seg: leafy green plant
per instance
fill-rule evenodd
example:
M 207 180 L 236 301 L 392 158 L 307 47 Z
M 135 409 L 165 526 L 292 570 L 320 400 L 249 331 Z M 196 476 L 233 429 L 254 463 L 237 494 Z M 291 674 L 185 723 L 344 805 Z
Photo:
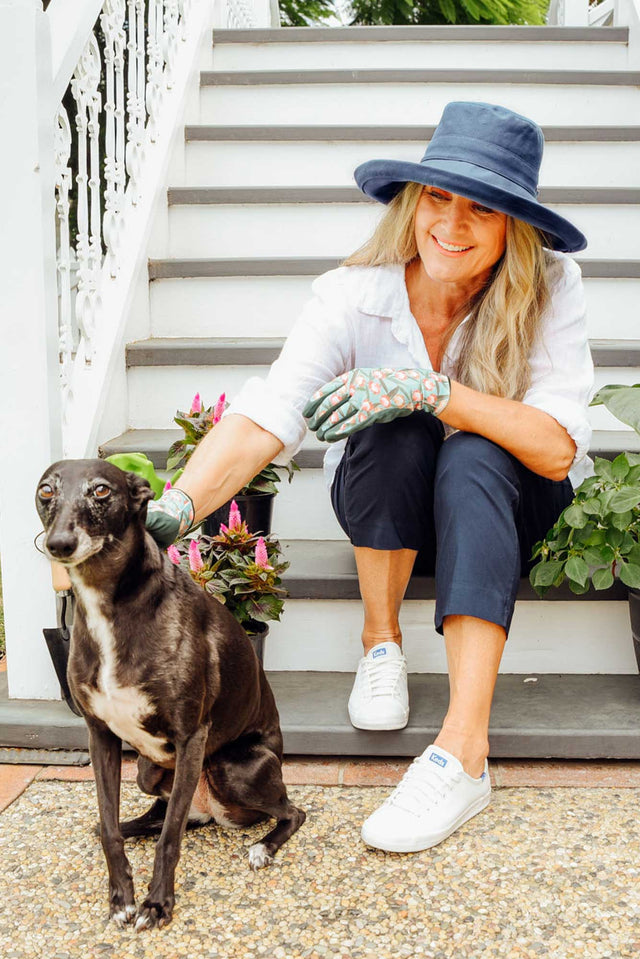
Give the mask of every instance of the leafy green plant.
M 444 24 L 448 23 L 467 24 L 481 23 L 488 24 L 521 24 L 544 25 L 549 0 L 420 0 L 416 4 L 406 0 L 350 0 L 351 25 L 385 25 Z
M 184 539 L 166 549 L 170 560 L 190 573 L 195 582 L 226 606 L 249 634 L 258 632 L 258 624 L 280 619 L 287 591 L 281 585 L 280 574 L 289 567 L 289 562 L 283 561 L 280 545 L 276 537 L 271 535 L 265 537 L 252 534 L 243 520 L 234 500 L 231 505 L 228 526 L 221 524 L 219 533 L 215 536 L 202 536 L 198 539 Z
M 640 453 L 622 452 L 612 462 L 596 456 L 594 465 L 595 475 L 585 479 L 575 492 L 573 501 L 561 514 L 555 525 L 533 549 L 532 558 L 539 560 L 530 572 L 530 583 L 541 597 L 553 586 L 559 586 L 566 578 L 572 591 L 578 595 L 588 592 L 591 582 L 596 590 L 608 589 L 617 577 L 630 588 L 640 589 Z M 596 393 L 590 405 L 604 405 L 619 419 L 640 434 L 640 383 L 633 386 L 615 385 L 605 386 Z
M 200 395 L 195 393 L 189 412 L 178 410 L 173 421 L 183 429 L 184 436 L 173 443 L 168 452 L 167 469 L 169 470 L 187 462 L 202 439 L 220 420 L 224 411 L 229 405 L 223 392 L 214 406 L 204 407 Z M 278 493 L 276 485 L 280 480 L 277 470 L 285 470 L 291 483 L 294 472 L 300 469 L 293 460 L 285 466 L 268 465 L 240 490 L 240 494 L 261 493 Z

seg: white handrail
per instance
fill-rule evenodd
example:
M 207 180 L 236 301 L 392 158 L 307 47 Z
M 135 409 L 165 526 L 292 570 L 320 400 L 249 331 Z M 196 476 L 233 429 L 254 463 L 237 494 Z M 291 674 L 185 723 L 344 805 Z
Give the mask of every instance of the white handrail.
M 52 82 L 52 98 L 55 112 L 66 90 L 103 5 L 104 0 L 84 0 L 79 5 L 78 0 L 52 0 L 45 15 L 48 20 L 51 40 Z

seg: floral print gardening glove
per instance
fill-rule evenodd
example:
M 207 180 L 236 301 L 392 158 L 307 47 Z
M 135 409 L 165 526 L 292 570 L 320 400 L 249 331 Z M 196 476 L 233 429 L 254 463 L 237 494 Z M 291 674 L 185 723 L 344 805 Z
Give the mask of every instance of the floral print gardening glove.
M 320 440 L 331 442 L 337 441 L 374 423 L 383 423 L 419 410 L 438 414 L 444 410 L 450 396 L 450 381 L 446 375 L 423 369 L 357 368 L 341 375 L 323 386 L 313 394 L 303 411 L 308 427 L 315 432 Z
M 146 519 L 146 528 L 161 547 L 167 547 L 189 530 L 193 523 L 195 512 L 193 502 L 187 493 L 177 488 L 171 488 L 164 492 L 158 500 L 153 500 L 148 503 Z

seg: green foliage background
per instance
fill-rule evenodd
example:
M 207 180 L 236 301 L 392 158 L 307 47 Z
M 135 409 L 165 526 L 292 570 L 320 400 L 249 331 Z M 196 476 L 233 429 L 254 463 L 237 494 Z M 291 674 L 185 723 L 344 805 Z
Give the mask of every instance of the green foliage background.
M 351 0 L 349 11 L 349 25 L 487 24 L 542 25 L 545 21 L 549 0 L 420 0 L 414 3 L 409 0 Z M 332 0 L 280 0 L 280 13 L 282 26 L 295 26 L 320 25 L 328 19 L 337 16 Z

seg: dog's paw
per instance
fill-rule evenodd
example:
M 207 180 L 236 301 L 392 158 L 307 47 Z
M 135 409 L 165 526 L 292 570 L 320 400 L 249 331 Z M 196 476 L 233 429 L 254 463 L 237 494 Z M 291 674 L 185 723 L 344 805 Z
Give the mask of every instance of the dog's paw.
M 273 862 L 273 858 L 269 853 L 264 843 L 257 843 L 249 848 L 249 862 L 251 869 L 255 871 L 268 866 Z
M 173 913 L 173 901 L 166 900 L 162 903 L 146 899 L 138 909 L 135 921 L 135 931 L 140 932 L 146 929 L 161 928 L 171 922 Z
M 131 904 L 124 906 L 120 905 L 113 908 L 110 917 L 112 922 L 119 928 L 123 928 L 133 922 L 137 911 L 135 905 Z

